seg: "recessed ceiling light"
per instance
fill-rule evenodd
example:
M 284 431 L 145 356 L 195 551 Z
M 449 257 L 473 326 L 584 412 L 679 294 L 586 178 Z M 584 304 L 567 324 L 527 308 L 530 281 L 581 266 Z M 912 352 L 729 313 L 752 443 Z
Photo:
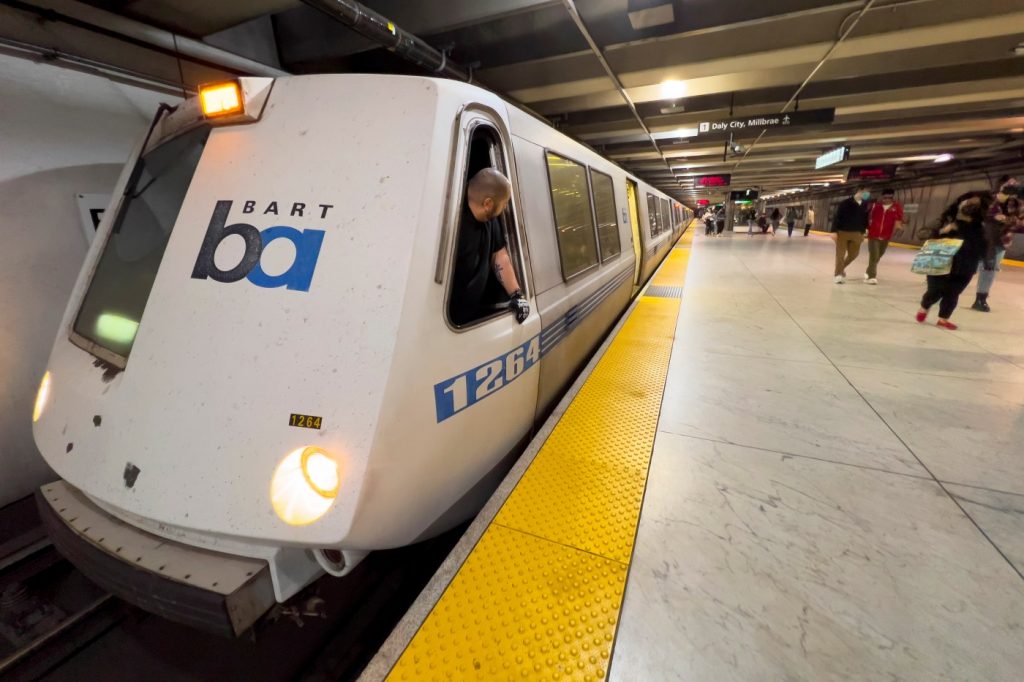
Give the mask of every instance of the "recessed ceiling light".
M 686 95 L 687 89 L 686 82 L 678 80 L 666 80 L 661 83 L 660 94 L 661 92 L 661 99 L 671 100 L 672 99 L 678 99 Z
M 668 24 L 674 22 L 674 11 L 673 4 L 664 0 L 628 0 L 627 4 L 628 18 L 633 29 L 638 30 Z

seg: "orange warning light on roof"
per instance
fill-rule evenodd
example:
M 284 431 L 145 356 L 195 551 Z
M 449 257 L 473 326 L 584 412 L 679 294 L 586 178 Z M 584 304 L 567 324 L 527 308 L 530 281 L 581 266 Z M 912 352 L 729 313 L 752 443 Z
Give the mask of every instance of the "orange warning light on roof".
M 213 118 L 243 112 L 243 105 L 240 88 L 237 81 L 208 85 L 200 87 L 199 95 L 202 112 L 206 118 Z

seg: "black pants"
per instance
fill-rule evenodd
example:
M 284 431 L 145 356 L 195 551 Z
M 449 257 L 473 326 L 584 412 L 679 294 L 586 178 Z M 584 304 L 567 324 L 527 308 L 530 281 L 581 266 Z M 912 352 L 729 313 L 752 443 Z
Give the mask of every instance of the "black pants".
M 949 318 L 957 306 L 960 294 L 966 289 L 973 277 L 974 272 L 964 274 L 955 273 L 948 275 L 927 277 L 927 290 L 921 300 L 921 308 L 928 309 L 937 302 L 940 302 L 939 317 L 945 319 Z
M 807 223 L 806 225 L 805 223 L 804 236 L 808 236 L 810 231 L 812 227 L 812 223 Z
M 787 224 L 788 236 L 792 237 L 792 234 L 795 224 L 794 222 L 787 222 Z

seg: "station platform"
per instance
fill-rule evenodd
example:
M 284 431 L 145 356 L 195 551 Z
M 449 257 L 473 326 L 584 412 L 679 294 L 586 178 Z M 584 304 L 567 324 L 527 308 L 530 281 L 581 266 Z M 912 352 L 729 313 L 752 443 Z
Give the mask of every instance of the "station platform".
M 948 331 L 913 320 L 925 282 L 908 270 L 913 251 L 893 249 L 881 261 L 878 287 L 859 281 L 867 254 L 852 265 L 846 285 L 832 283 L 833 242 L 826 236 L 695 236 L 692 227 L 644 291 L 363 675 L 365 680 L 560 679 L 664 680 L 1019 679 L 1024 666 L 1024 289 L 1024 269 L 1003 268 L 991 293 L 992 313 L 972 311 L 973 283 L 953 318 L 961 330 Z

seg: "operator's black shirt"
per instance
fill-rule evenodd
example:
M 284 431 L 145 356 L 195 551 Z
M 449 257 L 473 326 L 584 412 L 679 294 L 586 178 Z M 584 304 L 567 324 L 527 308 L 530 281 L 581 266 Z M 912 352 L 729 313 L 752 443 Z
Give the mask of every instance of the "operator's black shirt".
M 483 222 L 476 220 L 466 203 L 463 208 L 455 256 L 455 264 L 449 310 L 451 319 L 454 324 L 463 325 L 483 316 L 483 302 L 487 284 L 492 272 L 492 256 L 506 246 L 505 237 L 501 225 L 496 218 Z

